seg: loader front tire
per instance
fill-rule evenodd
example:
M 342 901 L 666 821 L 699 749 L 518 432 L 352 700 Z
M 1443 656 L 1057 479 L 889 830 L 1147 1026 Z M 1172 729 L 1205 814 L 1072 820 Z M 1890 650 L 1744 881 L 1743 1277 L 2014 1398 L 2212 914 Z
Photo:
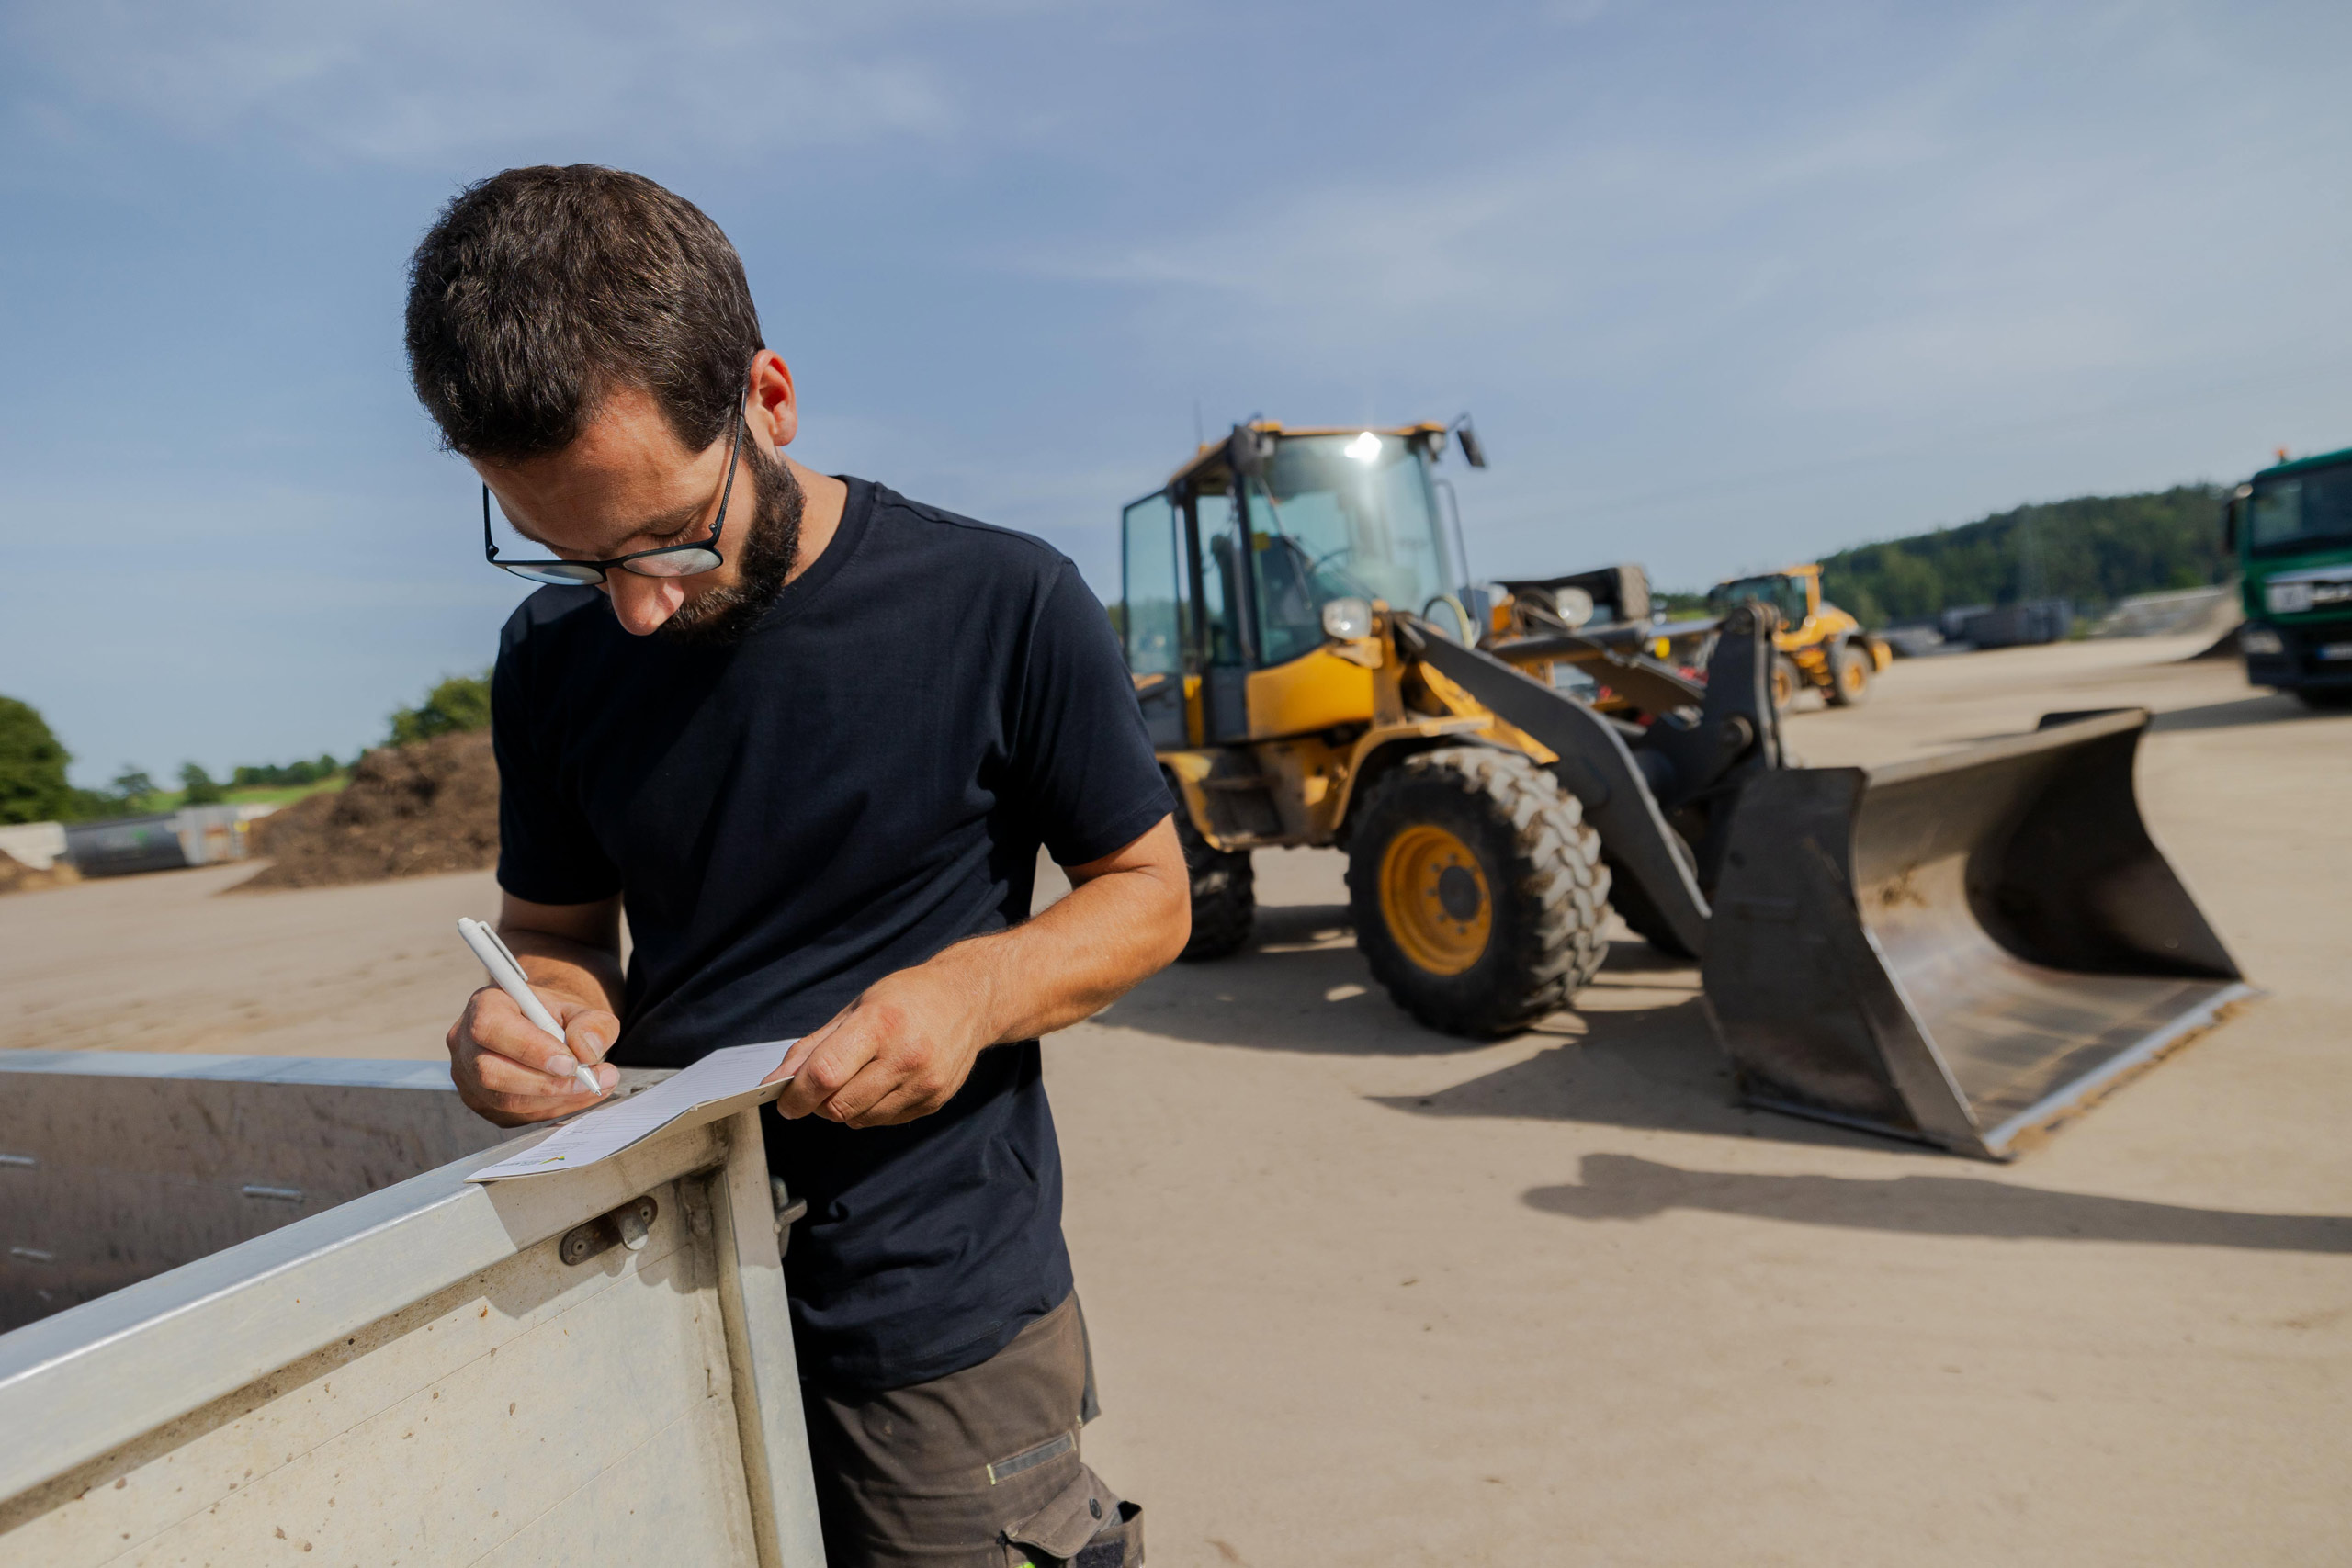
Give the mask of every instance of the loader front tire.
M 1477 1038 L 1509 1034 L 1561 1008 L 1596 974 L 1606 953 L 1608 873 L 1601 862 L 1600 839 L 1553 775 L 1522 754 L 1491 748 L 1461 746 L 1419 753 L 1400 763 L 1378 784 L 1351 831 L 1348 884 L 1358 943 L 1376 976 L 1401 1008 L 1432 1030 Z
M 1873 660 L 1867 649 L 1855 640 L 1835 644 L 1826 650 L 1829 684 L 1826 695 L 1831 705 L 1849 707 L 1861 705 L 1869 699 L 1871 679 L 1874 671 Z
M 1188 812 L 1179 807 L 1173 818 L 1186 863 L 1191 890 L 1192 916 L 1191 936 L 1179 960 L 1195 961 L 1227 957 L 1245 947 L 1254 925 L 1254 873 L 1249 851 L 1222 852 L 1212 846 L 1193 823 Z

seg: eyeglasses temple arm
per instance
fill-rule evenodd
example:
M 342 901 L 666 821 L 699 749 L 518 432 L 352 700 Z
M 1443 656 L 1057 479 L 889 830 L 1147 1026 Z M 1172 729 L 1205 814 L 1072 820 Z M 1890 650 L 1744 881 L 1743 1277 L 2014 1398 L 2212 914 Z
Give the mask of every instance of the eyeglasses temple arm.
M 486 559 L 492 562 L 497 561 L 497 553 L 493 537 L 491 515 L 491 495 L 485 481 L 481 487 L 485 552 Z

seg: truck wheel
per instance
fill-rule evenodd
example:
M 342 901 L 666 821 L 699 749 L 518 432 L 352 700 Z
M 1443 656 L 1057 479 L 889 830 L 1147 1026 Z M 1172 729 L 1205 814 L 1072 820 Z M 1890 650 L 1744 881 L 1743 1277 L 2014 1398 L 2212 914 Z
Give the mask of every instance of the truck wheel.
M 1843 707 L 1858 706 L 1868 701 L 1873 660 L 1865 649 L 1849 640 L 1837 644 L 1826 651 L 1830 682 L 1827 698 L 1831 705 Z
M 1246 946 L 1254 924 L 1254 873 L 1249 851 L 1223 852 L 1210 845 L 1192 821 L 1189 813 L 1180 807 L 1173 815 L 1191 884 L 1192 924 L 1190 939 L 1179 958 L 1189 961 L 1227 957 Z
M 1489 748 L 1447 748 L 1410 756 L 1378 784 L 1351 833 L 1348 880 L 1358 943 L 1376 976 L 1401 1008 L 1430 1028 L 1484 1038 L 1509 1033 L 1563 1006 L 1598 970 L 1606 952 L 1608 873 L 1601 863 L 1600 839 L 1553 775 L 1521 754 Z
M 1804 677 L 1794 660 L 1785 654 L 1775 654 L 1770 675 L 1770 696 L 1776 713 L 1786 713 L 1805 685 Z

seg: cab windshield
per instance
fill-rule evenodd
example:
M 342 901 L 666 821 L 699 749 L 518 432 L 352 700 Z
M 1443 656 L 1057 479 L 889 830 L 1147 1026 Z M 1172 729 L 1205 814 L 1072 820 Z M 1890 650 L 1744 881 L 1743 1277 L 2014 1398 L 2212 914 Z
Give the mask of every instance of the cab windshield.
M 1738 580 L 1720 585 L 1709 593 L 1710 606 L 1720 613 L 1744 602 L 1757 602 L 1774 610 L 1787 627 L 1802 626 L 1809 613 L 1805 583 L 1801 577 L 1776 574 Z
M 1454 589 L 1423 457 L 1414 446 L 1397 436 L 1365 434 L 1281 438 L 1266 468 L 1244 485 L 1263 663 L 1273 664 L 1304 655 L 1322 644 L 1321 606 L 1333 598 L 1360 597 L 1419 614 Z
M 2322 547 L 2352 547 L 2352 465 L 2255 482 L 2248 510 L 2246 536 L 2249 554 L 2257 557 L 2287 555 Z

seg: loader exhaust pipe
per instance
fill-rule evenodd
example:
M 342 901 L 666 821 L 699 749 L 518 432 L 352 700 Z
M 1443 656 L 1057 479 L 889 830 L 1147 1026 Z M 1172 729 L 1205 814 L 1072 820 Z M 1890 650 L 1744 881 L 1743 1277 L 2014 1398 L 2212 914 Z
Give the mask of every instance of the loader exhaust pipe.
M 1710 1013 L 1749 1103 L 2000 1159 L 2206 1028 L 2254 992 L 2144 828 L 2133 793 L 2132 767 L 2148 713 L 2133 709 L 2052 718 L 2040 731 L 1919 761 L 1878 767 L 1761 772 L 1746 783 L 1731 827 L 1702 973 Z

